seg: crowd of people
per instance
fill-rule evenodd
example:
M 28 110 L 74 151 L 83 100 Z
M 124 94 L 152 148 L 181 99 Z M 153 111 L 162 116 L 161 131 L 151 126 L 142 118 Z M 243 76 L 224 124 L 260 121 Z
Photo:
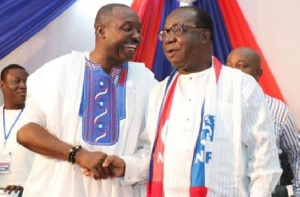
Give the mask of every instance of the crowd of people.
M 143 63 L 131 62 L 142 39 L 140 19 L 135 11 L 123 4 L 108 4 L 100 8 L 95 18 L 95 45 L 92 51 L 74 52 L 57 58 L 45 64 L 29 76 L 26 70 L 19 65 L 13 64 L 4 68 L 1 73 L 1 88 L 4 99 L 2 118 L 3 134 L 0 138 L 0 186 L 5 194 L 15 193 L 25 197 L 93 197 L 100 196 L 109 197 L 126 196 L 171 197 L 175 196 L 184 197 L 247 197 L 288 196 L 285 185 L 293 185 L 295 195 L 300 197 L 300 133 L 288 107 L 281 101 L 264 93 L 257 82 L 262 74 L 259 54 L 252 49 L 245 47 L 234 49 L 229 55 L 225 66 L 213 54 L 212 49 L 214 26 L 210 15 L 199 7 L 188 6 L 176 8 L 166 18 L 163 29 L 158 32 L 158 38 L 161 42 L 165 56 L 175 69 L 167 78 L 160 82 L 156 81 L 152 72 Z M 289 161 L 286 165 L 278 158 L 285 154 Z M 289 168 L 292 175 L 285 176 Z

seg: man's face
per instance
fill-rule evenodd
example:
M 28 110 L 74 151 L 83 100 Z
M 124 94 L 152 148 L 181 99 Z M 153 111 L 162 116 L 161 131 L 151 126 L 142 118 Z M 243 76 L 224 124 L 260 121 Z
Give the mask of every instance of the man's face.
M 113 16 L 111 20 L 107 26 L 107 30 L 105 33 L 106 38 L 106 42 L 109 51 L 106 52 L 109 54 L 107 55 L 120 62 L 125 62 L 133 59 L 138 46 L 141 41 L 142 37 L 140 33 L 141 29 L 141 24 L 139 19 L 137 15 L 134 11 L 129 8 L 123 7 L 113 7 Z
M 246 53 L 241 50 L 236 50 L 238 51 L 234 51 L 228 56 L 227 60 L 226 65 L 230 66 L 230 67 L 239 69 L 243 72 L 248 74 L 252 76 L 258 81 L 258 80 L 261 75 L 261 71 L 260 66 L 259 66 L 257 61 L 249 54 Z
M 28 75 L 28 74 L 25 70 L 16 68 L 18 69 L 12 69 L 8 70 L 7 74 L 3 81 L 1 81 L 1 87 L 5 101 L 10 103 L 12 105 L 22 105 L 25 103 L 27 86 L 26 88 L 26 82 Z
M 192 71 L 195 70 L 194 66 L 196 66 L 200 54 L 201 57 L 202 39 L 202 31 L 205 29 L 199 28 L 195 28 L 196 25 L 195 20 L 195 12 L 188 10 L 174 10 L 167 18 L 164 27 L 165 31 L 166 30 L 170 32 L 165 36 L 165 39 L 162 44 L 164 52 L 167 58 L 171 63 L 174 66 L 184 73 L 194 72 Z M 171 28 L 178 26 L 178 24 L 183 24 L 182 32 L 180 35 L 176 35 L 172 34 Z

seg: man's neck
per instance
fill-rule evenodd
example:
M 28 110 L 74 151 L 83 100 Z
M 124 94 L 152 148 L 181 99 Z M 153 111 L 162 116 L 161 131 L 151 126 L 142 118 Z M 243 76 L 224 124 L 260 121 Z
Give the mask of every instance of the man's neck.
M 4 109 L 7 110 L 19 110 L 24 108 L 24 104 L 19 105 L 15 104 L 9 104 L 5 103 L 4 105 Z
M 200 63 L 195 63 L 189 66 L 186 66 L 187 69 L 184 69 L 184 66 L 182 70 L 178 69 L 179 73 L 184 74 L 188 74 L 200 72 L 205 70 L 211 67 L 212 65 L 212 61 L 210 61 L 212 60 Z
M 95 50 L 94 52 L 93 50 L 89 55 L 89 60 L 93 62 L 101 65 L 104 71 L 109 74 L 111 71 L 113 67 L 121 67 L 122 63 L 115 60 L 115 59 L 107 57 L 108 56 L 96 54 Z

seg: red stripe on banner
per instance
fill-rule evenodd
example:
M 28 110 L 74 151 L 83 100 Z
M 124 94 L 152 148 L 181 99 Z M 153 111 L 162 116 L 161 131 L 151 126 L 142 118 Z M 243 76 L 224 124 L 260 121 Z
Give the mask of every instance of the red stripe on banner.
M 158 42 L 157 33 L 159 31 L 164 4 L 164 0 L 147 0 L 149 1 L 141 0 L 134 0 L 131 6 L 138 14 L 141 20 L 142 25 L 143 24 L 141 33 L 142 33 L 144 39 L 143 40 L 138 49 L 135 57 L 135 61 L 140 62 L 144 62 L 149 69 L 152 69 L 155 54 L 157 42 Z
M 145 11 L 148 1 L 142 0 L 134 0 L 131 6 L 132 9 L 136 11 L 141 20 L 143 20 L 143 19 L 145 15 Z
M 224 20 L 233 49 L 244 46 L 249 47 L 257 51 L 261 55 L 263 74 L 259 81 L 259 83 L 264 91 L 266 93 L 283 101 L 284 101 L 284 98 L 277 84 L 277 83 L 272 74 L 261 50 L 257 43 L 247 22 L 244 17 L 242 12 L 236 0 L 218 0 L 219 6 L 223 16 Z

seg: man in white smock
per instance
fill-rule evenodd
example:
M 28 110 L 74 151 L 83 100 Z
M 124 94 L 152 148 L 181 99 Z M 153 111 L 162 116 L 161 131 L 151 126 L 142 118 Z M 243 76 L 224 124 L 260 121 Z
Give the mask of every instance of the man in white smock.
M 127 62 L 133 58 L 141 39 L 140 31 L 141 27 L 140 21 L 136 13 L 126 5 L 118 4 L 108 4 L 98 11 L 95 21 L 95 31 L 96 43 L 93 51 L 81 53 L 75 52 L 58 58 L 45 64 L 28 78 L 28 96 L 24 113 L 24 125 L 19 131 L 17 137 L 19 143 L 38 153 L 23 194 L 26 197 L 63 197 L 67 196 L 78 197 L 89 197 L 138 196 L 142 195 L 143 185 L 147 177 L 147 171 L 149 159 L 149 141 L 143 137 L 145 122 L 145 113 L 150 89 L 156 82 L 151 71 L 147 69 L 143 63 Z M 82 168 L 86 173 L 92 176 L 83 176 Z

